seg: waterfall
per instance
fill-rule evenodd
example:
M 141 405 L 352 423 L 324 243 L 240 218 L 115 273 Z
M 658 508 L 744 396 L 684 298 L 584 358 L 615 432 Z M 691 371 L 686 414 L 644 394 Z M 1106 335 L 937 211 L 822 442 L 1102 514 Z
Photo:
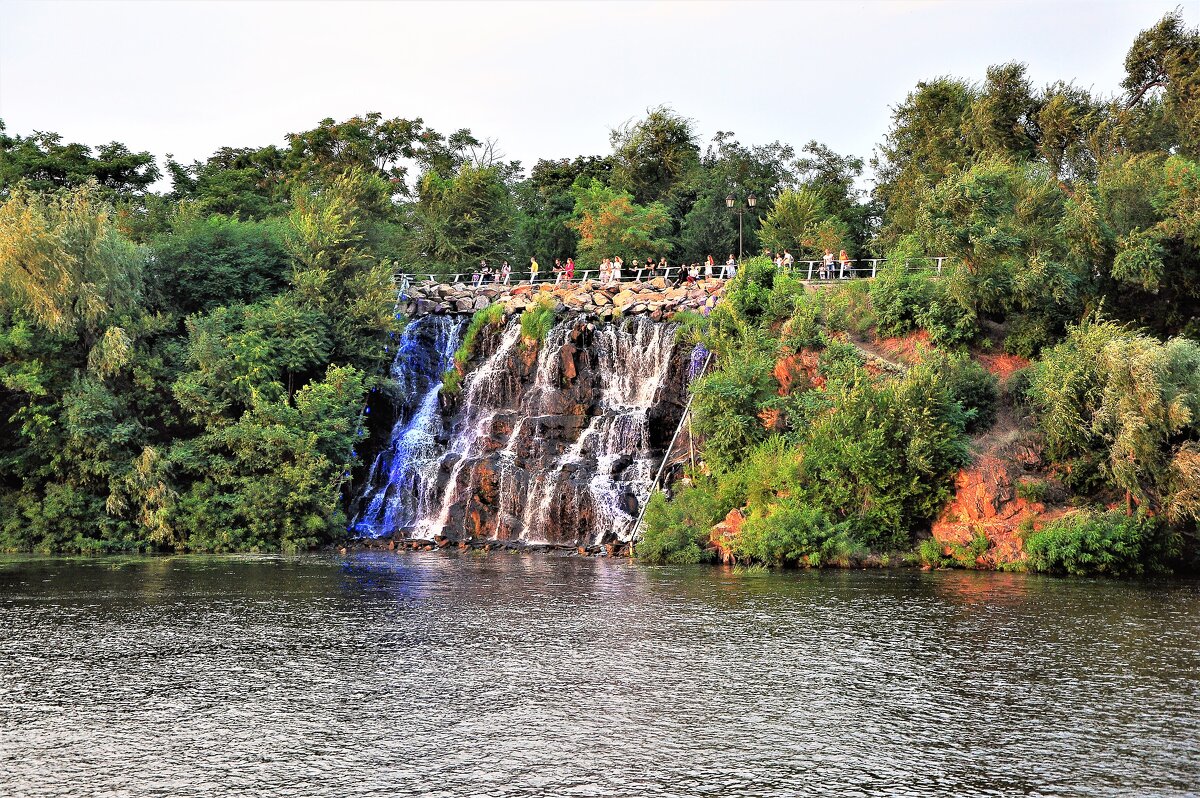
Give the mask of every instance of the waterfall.
M 521 333 L 519 320 L 514 319 L 509 322 L 497 350 L 465 379 L 461 422 L 457 425 L 451 446 L 438 462 L 438 472 L 446 463 L 452 463 L 449 479 L 445 487 L 436 515 L 425 514 L 416 524 L 412 533 L 415 538 L 432 539 L 442 533 L 449 519 L 451 510 L 459 496 L 465 496 L 462 487 L 471 487 L 470 471 L 467 471 L 467 486 L 458 485 L 463 472 L 482 452 L 483 447 L 490 436 L 492 423 L 509 398 L 519 387 L 512 384 L 516 376 L 507 368 L 509 356 L 518 343 Z
M 442 385 L 442 374 L 453 364 L 453 355 L 460 343 L 466 320 L 440 316 L 429 316 L 410 322 L 401 335 L 397 353 L 391 367 L 391 376 L 397 386 L 396 421 L 392 428 L 388 444 L 376 457 L 369 472 L 364 493 L 357 504 L 365 506 L 352 521 L 351 530 L 361 537 L 379 537 L 409 526 L 428 513 L 436 484 L 435 473 L 431 468 L 440 454 L 438 439 L 443 430 L 438 398 Z
M 662 443 L 661 434 L 652 436 L 652 423 L 673 426 L 682 408 L 687 351 L 676 358 L 675 326 L 638 315 L 600 325 L 570 314 L 554 324 L 535 354 L 522 348 L 519 318 L 511 318 L 502 332 L 490 332 L 480 341 L 487 355 L 465 377 L 451 417 L 438 397 L 440 373 L 448 366 L 465 325 L 430 316 L 406 330 L 394 371 L 403 398 L 389 444 L 374 462 L 353 528 L 361 536 L 379 536 L 400 532 L 411 538 L 490 539 L 589 546 L 629 538 L 640 504 L 646 501 Z M 422 343 L 436 353 L 421 360 L 405 351 Z
M 674 350 L 675 327 L 652 322 L 644 317 L 636 317 L 621 325 L 615 324 L 603 329 L 597 339 L 598 367 L 603 387 L 602 412 L 594 417 L 584 435 L 594 450 L 595 471 L 588 484 L 594 506 L 594 543 L 599 543 L 609 534 L 621 541 L 628 541 L 637 512 L 622 500 L 627 493 L 633 495 L 639 505 L 647 501 L 654 468 L 647 415 L 663 389 Z

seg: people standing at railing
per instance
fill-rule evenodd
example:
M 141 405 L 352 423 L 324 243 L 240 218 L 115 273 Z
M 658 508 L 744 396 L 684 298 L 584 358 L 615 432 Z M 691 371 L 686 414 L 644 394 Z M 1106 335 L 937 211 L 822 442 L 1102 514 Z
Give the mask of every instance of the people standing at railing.
M 622 258 L 618 255 L 613 260 L 612 268 L 613 280 L 618 283 L 622 277 L 622 268 L 624 265 Z
M 847 278 L 847 271 L 850 265 L 850 260 L 845 249 L 841 249 L 838 258 L 841 269 L 840 277 L 844 279 Z
M 665 256 L 661 256 L 658 262 L 657 269 L 665 279 L 669 277 L 669 265 Z
M 706 259 L 704 269 L 704 276 L 706 280 L 713 278 L 714 274 L 713 274 L 715 263 L 713 256 L 709 254 Z
M 563 266 L 560 258 L 556 258 L 552 270 L 554 277 L 554 285 L 560 285 L 563 279 Z
M 730 253 L 723 268 L 722 275 L 723 279 L 733 279 L 736 275 L 736 260 L 733 254 Z
M 820 271 L 820 279 L 834 279 L 834 255 L 830 249 L 826 249 L 822 261 L 822 265 Z
M 700 274 L 700 267 L 698 263 L 693 263 L 688 267 L 687 274 L 687 283 L 689 286 L 694 285 L 699 278 Z
M 481 278 L 480 283 L 481 285 L 486 284 L 493 278 L 492 269 L 486 260 L 481 260 Z
M 498 276 L 498 282 L 508 286 L 511 274 L 511 267 L 507 260 L 504 260 L 500 269 Z
M 565 267 L 565 276 L 568 283 L 574 279 L 575 268 L 575 264 L 572 257 L 568 257 Z

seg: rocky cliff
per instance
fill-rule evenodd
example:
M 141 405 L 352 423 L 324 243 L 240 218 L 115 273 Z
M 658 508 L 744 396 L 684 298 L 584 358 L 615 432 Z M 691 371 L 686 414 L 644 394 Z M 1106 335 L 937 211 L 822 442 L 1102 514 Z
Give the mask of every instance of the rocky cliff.
M 650 284 L 635 286 L 518 287 L 488 297 L 488 290 L 436 285 L 403 300 L 415 317 L 402 335 L 392 374 L 400 390 L 385 408 L 394 420 L 386 443 L 380 448 L 352 506 L 354 532 L 368 538 L 478 542 L 487 541 L 594 547 L 626 542 L 662 455 L 684 409 L 690 347 L 678 346 L 670 313 L 686 307 L 704 309 L 719 290 L 718 284 L 677 290 Z M 458 392 L 445 395 L 441 376 L 451 365 L 469 316 L 458 311 L 469 298 L 472 312 L 481 299 L 504 302 L 512 315 L 480 336 Z M 555 324 L 542 342 L 522 338 L 518 312 L 530 303 L 533 291 L 553 297 L 558 307 Z

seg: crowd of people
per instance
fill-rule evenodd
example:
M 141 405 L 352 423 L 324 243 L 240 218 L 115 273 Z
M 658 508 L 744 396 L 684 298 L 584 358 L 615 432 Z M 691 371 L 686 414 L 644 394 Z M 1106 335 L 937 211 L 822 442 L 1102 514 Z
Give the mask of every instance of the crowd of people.
M 595 272 L 600 285 L 609 285 L 631 278 L 646 280 L 661 276 L 676 284 L 693 284 L 703 279 L 732 279 L 737 273 L 738 261 L 731 253 L 722 266 L 710 255 L 702 262 L 670 264 L 665 256 L 634 259 L 628 265 L 621 256 L 603 258 Z M 821 280 L 852 277 L 851 260 L 843 248 L 836 257 L 830 249 L 826 249 L 815 274 Z M 509 285 L 514 271 L 507 260 L 495 269 L 484 259 L 472 274 L 472 285 L 476 287 L 489 283 Z M 578 271 L 574 258 L 568 257 L 565 262 L 556 257 L 552 269 L 554 285 L 575 281 Z M 786 249 L 773 255 L 769 250 L 764 252 L 781 269 L 793 269 L 796 261 L 790 252 Z M 535 257 L 530 257 L 528 283 L 533 284 L 539 281 L 541 267 Z M 583 271 L 582 277 L 591 277 L 593 270 Z M 543 281 L 550 281 L 548 275 Z

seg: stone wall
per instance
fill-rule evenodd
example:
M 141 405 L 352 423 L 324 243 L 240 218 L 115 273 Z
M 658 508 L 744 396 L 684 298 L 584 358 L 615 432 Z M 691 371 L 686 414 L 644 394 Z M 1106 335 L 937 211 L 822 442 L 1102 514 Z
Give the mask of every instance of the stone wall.
M 595 280 L 555 285 L 548 283 L 503 286 L 492 283 L 477 287 L 466 284 L 417 283 L 408 287 L 398 309 L 410 317 L 419 317 L 435 314 L 470 314 L 497 302 L 504 303 L 508 314 L 519 313 L 539 298 L 545 297 L 554 302 L 558 314 L 567 311 L 603 321 L 630 315 L 646 315 L 658 322 L 681 310 L 699 311 L 714 307 L 725 286 L 725 281 L 717 279 L 701 280 L 691 286 L 684 283 L 677 286 L 660 277 L 646 281 L 604 285 Z

